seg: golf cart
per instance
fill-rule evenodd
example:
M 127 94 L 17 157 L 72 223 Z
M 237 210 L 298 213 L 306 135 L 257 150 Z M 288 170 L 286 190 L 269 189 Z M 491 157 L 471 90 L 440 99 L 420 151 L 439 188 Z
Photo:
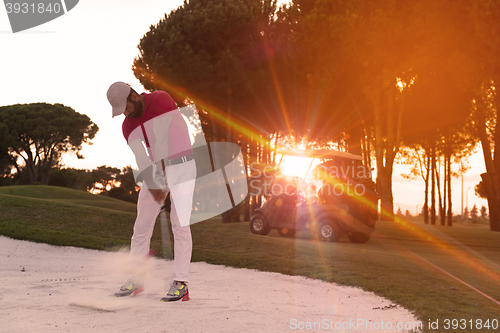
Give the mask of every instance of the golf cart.
M 311 150 L 295 151 L 278 151 L 282 156 L 277 169 L 267 175 L 267 184 L 264 191 L 265 203 L 259 208 L 255 210 L 250 222 L 250 229 L 254 234 L 266 235 L 273 229 L 277 229 L 279 234 L 286 237 L 293 237 L 297 231 L 308 230 L 315 236 L 324 241 L 337 241 L 346 234 L 353 243 L 364 243 L 368 241 L 371 234 L 374 230 L 378 215 L 378 196 L 368 168 L 363 165 L 361 156 L 348 153 L 328 150 Z M 279 168 L 283 160 L 288 156 L 302 157 L 312 159 L 306 174 L 303 178 L 297 177 L 287 177 L 280 173 Z M 312 175 L 317 184 L 306 183 L 307 176 L 315 161 L 322 163 L 315 165 Z

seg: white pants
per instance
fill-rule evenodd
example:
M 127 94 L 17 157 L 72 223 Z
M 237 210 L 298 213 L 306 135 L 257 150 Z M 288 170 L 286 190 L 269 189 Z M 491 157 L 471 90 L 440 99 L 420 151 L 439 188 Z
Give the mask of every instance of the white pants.
M 196 165 L 194 159 L 187 162 L 165 167 L 166 176 L 167 192 L 171 191 L 171 221 L 174 238 L 174 271 L 175 275 L 174 280 L 187 282 L 189 279 L 189 265 L 191 260 L 192 248 L 192 240 L 189 222 L 190 220 L 196 174 Z M 139 194 L 137 209 L 138 212 L 134 227 L 134 231 L 131 242 L 131 254 L 145 257 L 148 253 L 150 249 L 150 243 L 156 219 L 160 211 L 163 204 L 156 201 L 144 184 Z

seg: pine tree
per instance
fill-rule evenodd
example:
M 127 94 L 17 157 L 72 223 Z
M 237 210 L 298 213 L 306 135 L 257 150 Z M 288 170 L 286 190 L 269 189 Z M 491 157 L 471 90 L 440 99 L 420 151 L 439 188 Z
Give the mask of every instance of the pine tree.
M 477 221 L 478 215 L 478 210 L 475 204 L 474 205 L 470 212 L 470 216 L 473 222 L 475 223 Z
M 482 206 L 480 211 L 481 215 L 481 218 L 485 220 L 488 219 L 487 210 L 488 209 L 484 206 Z

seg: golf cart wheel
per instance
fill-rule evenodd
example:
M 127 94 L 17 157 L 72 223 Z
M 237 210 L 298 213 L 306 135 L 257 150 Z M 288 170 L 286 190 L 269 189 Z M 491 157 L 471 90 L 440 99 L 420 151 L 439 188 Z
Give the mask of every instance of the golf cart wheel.
M 291 237 L 295 236 L 296 232 L 296 230 L 292 230 L 288 228 L 284 227 L 283 228 L 279 228 L 277 229 L 279 234 L 282 236 L 287 237 Z
M 341 238 L 342 234 L 342 229 L 335 220 L 326 218 L 324 218 L 319 221 L 317 231 L 317 235 L 321 241 L 328 241 L 337 242 Z
M 271 229 L 268 224 L 267 220 L 264 215 L 260 214 L 255 214 L 252 218 L 250 222 L 250 229 L 252 233 L 262 235 L 268 235 Z
M 365 243 L 370 239 L 370 235 L 369 234 L 358 232 L 354 232 L 356 233 L 348 233 L 348 237 L 351 242 L 356 243 Z

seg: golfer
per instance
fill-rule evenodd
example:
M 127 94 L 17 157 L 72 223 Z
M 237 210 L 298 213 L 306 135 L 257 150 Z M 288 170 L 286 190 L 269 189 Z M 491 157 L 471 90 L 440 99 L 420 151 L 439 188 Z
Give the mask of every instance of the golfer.
M 146 257 L 150 250 L 150 243 L 156 219 L 162 208 L 167 194 L 171 192 L 171 221 L 174 238 L 174 280 L 167 294 L 161 301 L 189 301 L 188 286 L 189 272 L 192 250 L 192 240 L 189 223 L 191 214 L 196 168 L 193 158 L 190 137 L 187 125 L 174 101 L 167 92 L 161 91 L 139 94 L 127 84 L 123 82 L 115 82 L 108 88 L 107 97 L 112 107 L 112 116 L 125 115 L 122 127 L 123 134 L 135 156 L 139 170 L 139 176 L 135 179 L 142 182 L 137 205 L 137 215 L 131 241 L 131 254 Z M 144 290 L 143 282 L 132 276 L 114 296 L 118 297 L 136 295 Z

